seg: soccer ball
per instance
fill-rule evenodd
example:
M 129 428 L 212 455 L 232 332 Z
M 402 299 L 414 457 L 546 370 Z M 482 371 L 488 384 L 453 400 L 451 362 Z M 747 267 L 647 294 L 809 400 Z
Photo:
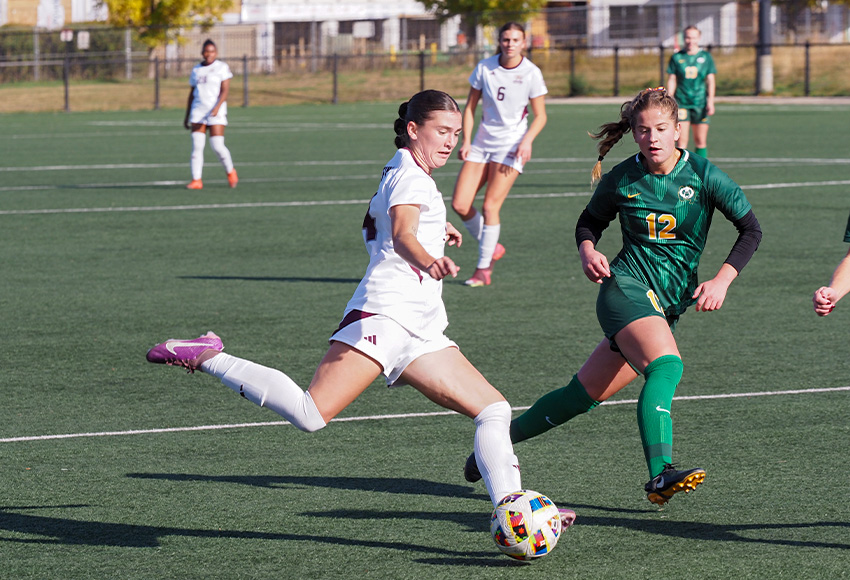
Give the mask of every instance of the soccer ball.
M 535 491 L 521 490 L 507 496 L 501 500 L 494 510 L 491 519 L 491 534 L 496 544 L 501 551 L 510 557 L 521 560 L 531 560 L 547 555 L 556 545 L 562 530 L 562 525 L 558 509 L 548 497 Z

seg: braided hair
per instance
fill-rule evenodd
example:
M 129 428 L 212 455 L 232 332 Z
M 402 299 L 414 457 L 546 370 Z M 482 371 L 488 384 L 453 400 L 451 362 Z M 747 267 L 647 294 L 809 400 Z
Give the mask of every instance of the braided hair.
M 438 111 L 461 112 L 457 102 L 447 93 L 437 90 L 426 90 L 416 94 L 409 100 L 400 105 L 398 111 L 398 118 L 394 121 L 395 142 L 396 148 L 403 148 L 408 146 L 410 141 L 407 128 L 409 122 L 413 122 L 420 126 L 432 117 L 432 113 Z
M 599 141 L 597 147 L 599 154 L 598 159 L 592 170 L 591 186 L 601 178 L 601 162 L 614 145 L 627 133 L 633 130 L 637 116 L 642 112 L 649 109 L 659 109 L 669 115 L 671 119 L 678 121 L 678 106 L 674 98 L 668 94 L 664 87 L 644 89 L 631 101 L 625 103 L 621 106 L 620 117 L 619 121 L 603 124 L 597 133 L 588 133 L 591 138 Z

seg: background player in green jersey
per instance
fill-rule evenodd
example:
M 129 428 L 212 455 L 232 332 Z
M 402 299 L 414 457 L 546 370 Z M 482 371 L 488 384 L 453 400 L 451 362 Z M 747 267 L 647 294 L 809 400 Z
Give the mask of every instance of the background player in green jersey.
M 814 294 L 813 298 L 814 310 L 820 316 L 826 316 L 834 309 L 838 301 L 850 291 L 850 250 L 836 268 L 828 286 L 821 287 Z M 848 218 L 848 222 L 844 237 L 844 241 L 850 243 L 850 218 Z
M 679 107 L 679 119 L 681 126 L 681 132 L 676 146 L 686 149 L 689 141 L 689 128 L 693 126 L 694 146 L 697 154 L 707 158 L 707 140 L 710 118 L 716 112 L 714 103 L 716 82 L 716 68 L 710 53 L 699 48 L 701 33 L 695 26 L 689 26 L 684 31 L 684 49 L 672 55 L 667 66 L 668 77 L 667 90 L 674 95 Z
M 582 267 L 589 280 L 601 284 L 597 304 L 597 315 L 605 336 L 567 386 L 543 395 L 532 407 L 511 422 L 511 438 L 514 443 L 534 437 L 592 409 L 621 390 L 642 373 L 645 379 L 637 407 L 638 426 L 651 480 L 644 486 L 649 500 L 661 506 L 679 491 L 689 491 L 705 479 L 705 471 L 699 468 L 680 471 L 673 467 L 671 403 L 684 368 L 672 331 L 680 315 L 694 302 L 698 311 L 715 311 L 723 305 L 729 285 L 753 255 L 761 239 L 761 229 L 741 188 L 708 160 L 674 146 L 679 135 L 678 106 L 664 88 L 645 90 L 621 108 L 620 121 L 603 125 L 593 137 L 599 140 L 599 161 L 594 168 L 594 180 L 599 178 L 602 158 L 630 130 L 641 151 L 619 164 L 603 177 L 577 223 L 576 236 Z M 738 238 L 716 276 L 700 284 L 697 269 L 714 211 L 718 210 L 738 228 Z M 595 249 L 604 229 L 619 216 L 624 246 L 610 265 L 606 256 Z M 475 455 L 468 457 L 465 474 L 469 481 L 477 481 Z

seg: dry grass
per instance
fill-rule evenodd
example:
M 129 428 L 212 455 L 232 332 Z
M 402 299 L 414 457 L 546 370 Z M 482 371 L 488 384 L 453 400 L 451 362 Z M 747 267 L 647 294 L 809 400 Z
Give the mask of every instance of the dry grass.
M 626 95 L 646 87 L 664 84 L 667 53 L 662 63 L 656 50 L 636 51 L 621 50 L 619 56 L 619 73 L 615 79 L 615 60 L 612 53 L 593 55 L 585 51 L 576 51 L 572 58 L 568 51 L 536 51 L 532 58 L 542 68 L 551 97 Z M 304 103 L 329 103 L 334 101 L 333 73 L 327 71 L 311 72 L 302 68 L 275 75 L 254 74 L 248 77 L 248 99 L 251 106 L 271 106 Z M 69 91 L 69 106 L 72 111 L 140 110 L 155 108 L 156 92 L 154 80 L 146 78 L 129 81 L 72 81 Z M 337 79 L 337 102 L 396 101 L 407 97 L 421 88 L 420 74 L 415 65 L 409 69 L 381 68 L 369 70 L 341 71 Z M 814 96 L 850 96 L 850 46 L 812 47 L 810 53 L 810 94 Z M 65 105 L 64 88 L 60 81 L 36 83 L 5 83 L 0 90 L 0 113 L 62 111 Z M 713 51 L 718 70 L 718 95 L 752 95 L 755 89 L 756 67 L 755 50 L 751 48 L 721 49 Z M 773 47 L 774 93 L 783 96 L 803 96 L 805 87 L 805 53 L 803 47 Z M 471 63 L 448 64 L 429 59 L 424 80 L 425 87 L 440 88 L 460 98 L 466 97 Z M 184 108 L 188 92 L 187 77 L 160 79 L 159 108 Z M 244 104 L 244 77 L 237 76 L 232 80 L 229 104 L 238 107 Z

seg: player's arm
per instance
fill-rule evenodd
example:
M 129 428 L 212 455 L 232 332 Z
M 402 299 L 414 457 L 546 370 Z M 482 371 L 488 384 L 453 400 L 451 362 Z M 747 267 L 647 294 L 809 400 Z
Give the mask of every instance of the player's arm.
M 677 77 L 675 73 L 670 73 L 667 78 L 666 89 L 669 95 L 674 96 L 677 88 Z
M 583 271 L 591 282 L 602 283 L 603 278 L 610 277 L 610 271 L 607 257 L 595 248 L 602 236 L 602 232 L 611 223 L 594 217 L 586 207 L 577 221 L 575 234 Z
M 692 297 L 697 299 L 696 311 L 711 311 L 719 309 L 724 302 L 728 289 L 732 282 L 749 261 L 758 247 L 762 237 L 760 225 L 751 209 L 745 216 L 732 221 L 738 231 L 738 237 L 729 255 L 715 277 L 699 285 L 696 289 Z
M 838 301 L 850 292 L 850 249 L 836 268 L 828 286 L 819 288 L 814 294 L 813 299 L 814 310 L 820 316 L 826 316 L 834 309 Z
M 433 279 L 440 280 L 449 275 L 455 278 L 459 269 L 450 258 L 445 256 L 436 259 L 429 254 L 417 239 L 420 215 L 420 206 L 408 204 L 392 206 L 389 211 L 391 222 L 393 244 L 395 252 L 411 265 L 419 270 L 427 272 Z
M 194 96 L 194 86 L 189 91 L 188 99 L 187 104 L 186 111 L 183 124 L 186 129 L 192 128 L 189 122 L 190 114 Z
M 476 109 L 482 95 L 482 90 L 471 87 L 467 99 L 463 114 L 462 123 L 462 143 L 458 150 L 458 159 L 465 160 L 470 150 L 473 135 Z
M 211 112 L 211 116 L 217 116 L 221 106 L 227 99 L 229 92 L 230 79 L 225 79 L 227 80 L 222 81 L 218 100 L 215 106 Z
M 542 95 L 530 99 L 533 116 L 532 122 L 517 148 L 516 155 L 523 164 L 532 158 L 532 143 L 546 125 L 547 119 L 545 104 L 545 97 Z
M 706 76 L 706 92 L 707 96 L 706 105 L 706 114 L 710 116 L 714 115 L 715 111 L 716 74 L 711 73 Z

